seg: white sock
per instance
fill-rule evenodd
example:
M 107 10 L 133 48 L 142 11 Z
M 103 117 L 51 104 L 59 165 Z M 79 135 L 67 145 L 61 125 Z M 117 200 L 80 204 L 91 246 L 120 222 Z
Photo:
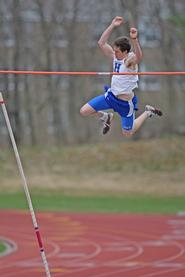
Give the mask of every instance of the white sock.
M 108 113 L 106 112 L 101 112 L 102 116 L 99 118 L 103 121 L 106 121 L 108 117 Z

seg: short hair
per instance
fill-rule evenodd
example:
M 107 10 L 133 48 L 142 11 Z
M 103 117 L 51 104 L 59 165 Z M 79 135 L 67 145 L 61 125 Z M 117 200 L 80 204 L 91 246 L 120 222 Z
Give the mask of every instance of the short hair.
M 113 44 L 114 46 L 119 47 L 122 52 L 127 51 L 127 53 L 130 52 L 131 48 L 131 44 L 130 43 L 129 38 L 124 36 L 125 37 L 120 37 L 115 40 Z

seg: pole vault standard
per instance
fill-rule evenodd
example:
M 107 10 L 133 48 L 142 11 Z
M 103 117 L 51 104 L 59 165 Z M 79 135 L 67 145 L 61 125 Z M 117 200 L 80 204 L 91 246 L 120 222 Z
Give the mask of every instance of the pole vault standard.
M 38 242 L 39 246 L 40 252 L 47 277 L 51 277 L 46 257 L 43 246 L 39 229 L 36 218 L 32 203 L 25 175 L 23 169 L 22 165 L 18 151 L 13 133 L 8 115 L 5 104 L 3 98 L 1 91 L 0 94 L 0 103 L 2 107 L 3 112 L 7 126 L 11 141 L 15 155 L 19 171 L 21 176 L 22 182 L 26 196 L 28 204 L 32 219 L 33 224 Z
M 122 73 L 114 72 L 81 72 L 57 71 L 37 71 L 13 70 L 0 70 L 0 74 L 21 74 L 42 75 L 83 75 L 81 76 L 94 75 L 96 76 L 101 75 L 140 75 L 169 75 L 185 75 L 185 72 L 181 71 L 173 72 L 168 71 L 166 72 L 120 72 Z

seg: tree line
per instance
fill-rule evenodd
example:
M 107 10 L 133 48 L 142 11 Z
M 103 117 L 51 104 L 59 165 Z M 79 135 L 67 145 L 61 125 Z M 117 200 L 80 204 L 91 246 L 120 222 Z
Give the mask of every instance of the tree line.
M 139 31 L 139 37 L 144 55 L 140 70 L 153 71 L 184 71 L 185 66 L 184 31 L 184 17 L 185 5 L 183 0 L 172 1 L 168 0 L 137 0 L 101 1 L 95 0 L 91 1 L 79 0 L 31 0 L 27 1 L 15 0 L 0 0 L 0 69 L 59 71 L 111 71 L 111 65 L 101 53 L 97 46 L 97 42 L 101 34 L 111 21 L 114 16 L 119 15 L 123 16 L 126 21 L 125 25 L 114 32 L 110 40 L 125 33 L 127 36 L 130 26 L 136 26 Z M 45 76 L 0 74 L 0 88 L 4 96 L 15 136 L 18 144 L 24 144 L 33 145 L 46 143 L 56 145 L 61 144 L 96 142 L 102 140 L 98 130 L 99 126 L 96 120 L 82 118 L 79 114 L 80 106 L 92 97 L 103 92 L 103 86 L 110 83 L 110 78 L 105 76 L 98 77 L 86 76 Z M 165 77 L 141 77 L 138 92 L 140 101 L 139 106 L 141 111 L 146 103 L 159 105 L 164 111 L 164 118 L 156 123 L 153 119 L 137 136 L 137 138 L 144 137 L 157 136 L 162 133 L 167 133 L 185 134 L 185 80 L 183 76 Z M 0 128 L 1 144 L 6 144 L 8 133 L 1 113 L 0 118 Z M 114 130 L 108 139 L 115 140 L 120 139 L 120 124 L 117 120 L 113 126 Z

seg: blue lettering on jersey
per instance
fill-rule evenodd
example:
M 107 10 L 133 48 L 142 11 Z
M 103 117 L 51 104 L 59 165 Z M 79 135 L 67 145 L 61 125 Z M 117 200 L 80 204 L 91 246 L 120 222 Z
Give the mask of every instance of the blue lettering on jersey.
M 114 72 L 118 72 L 118 74 L 121 66 L 121 63 L 115 62 L 114 71 Z

